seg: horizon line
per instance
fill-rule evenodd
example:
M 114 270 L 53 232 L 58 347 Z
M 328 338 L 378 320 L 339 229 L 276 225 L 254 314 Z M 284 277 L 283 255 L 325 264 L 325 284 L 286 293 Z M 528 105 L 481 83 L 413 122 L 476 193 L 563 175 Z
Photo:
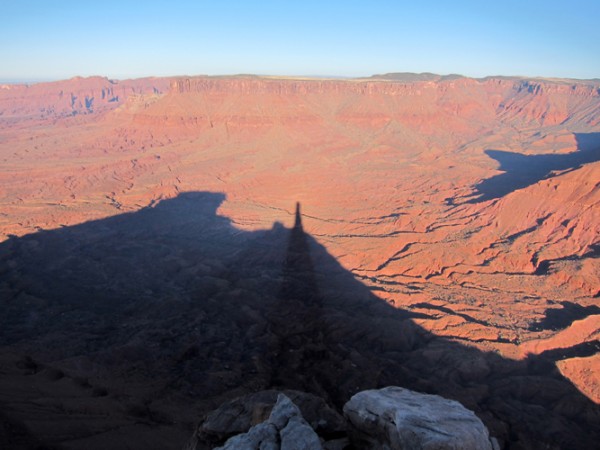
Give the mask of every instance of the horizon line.
M 290 75 L 240 72 L 240 73 L 206 74 L 196 74 L 158 75 L 127 76 L 119 77 L 112 77 L 98 74 L 92 75 L 75 75 L 68 77 L 12 77 L 0 78 L 0 84 L 7 85 L 31 85 L 43 83 L 48 83 L 81 79 L 100 78 L 117 81 L 137 80 L 148 78 L 162 79 L 177 78 L 236 78 L 251 77 L 271 79 L 310 80 L 350 80 L 394 81 L 409 81 L 400 79 L 394 79 L 393 76 L 405 76 L 438 77 L 442 79 L 452 77 L 479 80 L 498 78 L 546 80 L 553 81 L 567 80 L 600 82 L 600 77 L 594 78 L 582 78 L 547 76 L 511 75 L 496 74 L 477 77 L 454 73 L 441 74 L 430 72 L 390 72 L 360 76 L 336 75 Z M 434 80 L 415 80 L 416 81 L 440 81 Z

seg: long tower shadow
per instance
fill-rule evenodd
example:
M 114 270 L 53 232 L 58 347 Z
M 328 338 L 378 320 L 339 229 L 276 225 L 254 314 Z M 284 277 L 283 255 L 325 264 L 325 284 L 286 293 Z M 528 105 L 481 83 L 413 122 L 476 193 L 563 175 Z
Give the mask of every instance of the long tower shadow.
M 300 211 L 300 203 L 296 203 L 296 208 L 294 225 L 290 232 L 286 256 L 283 264 L 282 277 L 283 275 L 280 297 L 281 302 L 288 303 L 292 302 L 301 304 L 304 309 L 311 309 L 320 310 L 321 304 L 321 300 L 319 295 L 315 276 L 315 272 L 309 248 L 306 234 L 303 229 L 301 212 Z
M 313 368 L 316 362 L 327 358 L 327 351 L 324 345 L 324 325 L 322 315 L 322 299 L 318 290 L 313 264 L 306 235 L 303 228 L 299 202 L 296 206 L 294 227 L 290 230 L 286 254 L 283 262 L 281 287 L 277 302 L 269 316 L 272 331 L 276 338 L 276 344 L 272 350 L 273 386 L 293 388 L 315 392 L 327 398 L 329 393 L 324 389 L 313 373 Z
M 286 255 L 283 262 L 281 288 L 277 302 L 270 315 L 272 329 L 277 338 L 277 345 L 273 352 L 273 385 L 313 392 L 341 407 L 359 386 L 372 387 L 374 380 L 385 385 L 373 371 L 358 376 L 347 373 L 349 368 L 356 367 L 351 354 L 356 334 L 379 341 L 374 346 L 381 347 L 390 339 L 398 339 L 392 345 L 395 350 L 406 348 L 407 342 L 412 346 L 418 333 L 410 334 L 417 331 L 407 319 L 427 316 L 393 308 L 373 296 L 367 288 L 356 281 L 352 275 L 344 270 L 303 229 L 300 206 L 297 202 L 293 227 L 289 232 Z M 364 324 L 352 324 L 350 328 L 346 326 L 358 318 L 367 322 L 380 315 L 394 321 L 401 321 L 411 337 L 393 332 L 395 336 L 373 335 L 374 329 L 365 330 Z M 316 254 L 319 270 L 315 270 L 311 252 Z M 377 371 L 383 368 L 374 363 L 373 368 Z M 347 317 L 351 310 L 354 319 Z M 345 335 L 348 340 L 341 339 Z
M 558 372 L 555 362 L 564 352 L 547 353 L 516 362 L 433 335 L 414 323 L 416 314 L 389 306 L 350 274 L 303 228 L 300 207 L 296 209 L 294 228 L 288 229 L 276 223 L 271 229 L 246 233 L 232 226 L 231 220 L 216 213 L 224 194 L 203 192 L 183 194 L 137 212 L 0 242 L 0 358 L 9 353 L 23 356 L 17 363 L 0 369 L 0 415 L 48 446 L 77 441 L 81 448 L 116 448 L 132 439 L 143 448 L 165 448 L 164 441 L 180 447 L 172 435 L 187 422 L 191 428 L 201 414 L 234 397 L 274 387 L 305 390 L 323 397 L 338 408 L 359 390 L 395 385 L 454 398 L 475 411 L 506 448 L 594 448 L 600 438 L 600 409 Z M 74 404 L 71 390 L 61 392 L 68 380 L 87 379 L 92 386 L 103 383 Z M 41 401 L 49 407 L 39 410 L 41 384 L 51 393 Z M 594 349 L 589 346 L 571 350 L 588 356 Z M 62 371 L 62 378 L 47 370 L 50 366 Z

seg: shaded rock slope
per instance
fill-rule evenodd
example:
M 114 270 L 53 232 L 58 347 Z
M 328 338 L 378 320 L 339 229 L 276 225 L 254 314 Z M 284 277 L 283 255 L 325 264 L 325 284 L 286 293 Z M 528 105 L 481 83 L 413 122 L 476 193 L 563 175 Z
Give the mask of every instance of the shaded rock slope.
M 311 392 L 339 410 L 357 391 L 394 385 L 458 400 L 478 415 L 504 448 L 592 448 L 598 437 L 598 373 L 600 269 L 600 85 L 595 81 L 417 76 L 402 75 L 359 80 L 310 80 L 257 77 L 206 77 L 115 81 L 102 78 L 77 79 L 27 86 L 0 86 L 0 332 L 2 439 L 19 441 L 22 449 L 39 443 L 70 448 L 115 448 L 117 442 L 153 448 L 186 441 L 197 417 L 238 396 L 276 387 Z M 62 378 L 46 377 L 46 371 L 60 371 Z M 295 215 L 296 201 L 304 208 Z
M 374 295 L 304 230 L 299 211 L 292 230 L 276 223 L 269 231 L 241 232 L 226 217 L 214 214 L 226 197 L 220 193 L 187 193 L 139 211 L 8 240 L 0 246 L 3 308 L 1 348 L 23 356 L 5 366 L 0 400 L 4 412 L 43 442 L 65 448 L 117 448 L 129 439 L 148 448 L 164 448 L 164 440 L 180 433 L 179 446 L 188 438 L 197 418 L 230 398 L 270 388 L 301 390 L 320 397 L 339 410 L 352 395 L 365 389 L 396 385 L 457 400 L 476 413 L 506 448 L 536 448 L 542 443 L 550 448 L 584 448 L 595 442 L 600 408 L 577 390 L 556 368 L 554 361 L 563 355 L 546 352 L 516 361 L 444 338 L 416 325 L 422 314 L 391 306 Z M 77 388 L 76 395 L 56 388 L 74 377 L 83 378 L 90 387 Z M 47 378 L 41 375 L 40 366 L 63 371 L 64 376 Z M 595 348 L 580 348 L 578 357 L 590 356 Z M 40 416 L 40 401 L 46 411 Z

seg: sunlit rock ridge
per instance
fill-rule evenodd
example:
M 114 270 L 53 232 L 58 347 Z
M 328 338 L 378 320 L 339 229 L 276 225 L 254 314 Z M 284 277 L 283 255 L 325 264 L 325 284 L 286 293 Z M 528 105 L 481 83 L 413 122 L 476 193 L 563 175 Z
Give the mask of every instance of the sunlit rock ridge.
M 297 342 L 284 340 L 286 310 L 268 314 L 259 309 L 279 296 L 287 229 L 294 224 L 296 202 L 301 202 L 302 231 L 307 237 L 323 310 L 299 315 L 337 323 L 332 344 L 312 329 L 299 332 L 313 336 L 309 346 L 326 353 L 340 343 L 357 369 L 351 377 L 364 377 L 354 387 L 379 388 L 384 379 L 391 384 L 457 399 L 480 415 L 494 436 L 507 443 L 515 435 L 530 443 L 551 432 L 524 420 L 498 399 L 511 396 L 538 402 L 561 417 L 554 422 L 567 429 L 583 417 L 593 424 L 594 415 L 570 404 L 575 392 L 592 405 L 600 401 L 598 341 L 600 333 L 600 81 L 506 77 L 473 78 L 427 74 L 390 74 L 361 79 L 322 79 L 259 76 L 183 77 L 118 80 L 94 77 L 35 84 L 0 86 L 0 289 L 7 308 L 4 349 L 36 357 L 35 348 L 58 348 L 75 339 L 64 330 L 76 330 L 61 302 L 71 298 L 133 301 L 127 317 L 139 318 L 143 302 L 218 298 L 245 299 L 248 308 L 224 309 L 245 318 L 231 322 L 207 300 L 196 320 L 218 324 L 232 336 L 255 333 L 228 344 L 231 353 L 201 352 L 222 341 L 204 334 L 186 356 L 180 364 L 163 379 L 188 387 L 191 363 L 209 365 L 206 388 L 219 392 L 200 407 L 207 411 L 229 397 L 272 387 L 273 379 L 295 379 L 288 387 L 324 395 L 326 384 L 305 387 L 290 368 L 309 364 L 289 355 L 275 376 L 267 375 L 271 362 L 254 358 L 257 373 L 242 381 L 224 369 L 250 349 L 300 348 Z M 135 355 L 151 365 L 138 345 L 150 338 L 165 346 L 163 318 L 158 312 L 154 319 L 115 329 L 110 354 Z M 81 351 L 97 344 L 83 340 L 72 349 L 53 353 L 45 363 L 89 369 L 101 367 L 109 356 Z M 352 315 L 353 295 L 380 304 L 360 336 Z M 403 366 L 407 372 L 399 382 L 394 371 L 365 375 L 364 369 L 388 364 Z M 347 401 L 352 389 L 329 380 L 337 390 L 332 401 Z M 451 384 L 441 389 L 437 375 L 418 375 L 422 365 L 434 368 Z M 329 280 L 333 266 L 347 276 L 342 289 Z M 350 350 L 362 339 L 376 354 Z M 63 331 L 46 329 L 51 312 Z M 502 374 L 512 374 L 512 388 L 500 387 Z M 562 388 L 529 392 L 537 384 Z M 269 329 L 279 339 L 259 341 Z M 184 334 L 210 333 L 200 325 Z M 143 335 L 149 323 L 161 330 Z M 53 284 L 64 296 L 44 291 Z M 519 426 L 540 432 L 531 438 Z M 411 354 L 412 366 L 400 356 Z M 35 336 L 25 333 L 38 326 Z

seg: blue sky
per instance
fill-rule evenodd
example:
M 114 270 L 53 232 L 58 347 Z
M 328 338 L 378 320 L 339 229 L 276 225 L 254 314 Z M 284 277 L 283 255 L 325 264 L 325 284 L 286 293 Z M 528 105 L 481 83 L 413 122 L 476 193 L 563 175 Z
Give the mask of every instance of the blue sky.
M 409 72 L 457 73 L 469 76 L 510 75 L 585 78 L 600 78 L 600 0 L 542 1 L 460 1 L 377 1 L 282 0 L 278 1 L 174 1 L 0 0 L 0 80 L 60 79 L 75 76 L 103 75 L 113 78 L 207 74 L 211 75 L 247 73 L 281 75 L 364 76 L 378 73 Z

